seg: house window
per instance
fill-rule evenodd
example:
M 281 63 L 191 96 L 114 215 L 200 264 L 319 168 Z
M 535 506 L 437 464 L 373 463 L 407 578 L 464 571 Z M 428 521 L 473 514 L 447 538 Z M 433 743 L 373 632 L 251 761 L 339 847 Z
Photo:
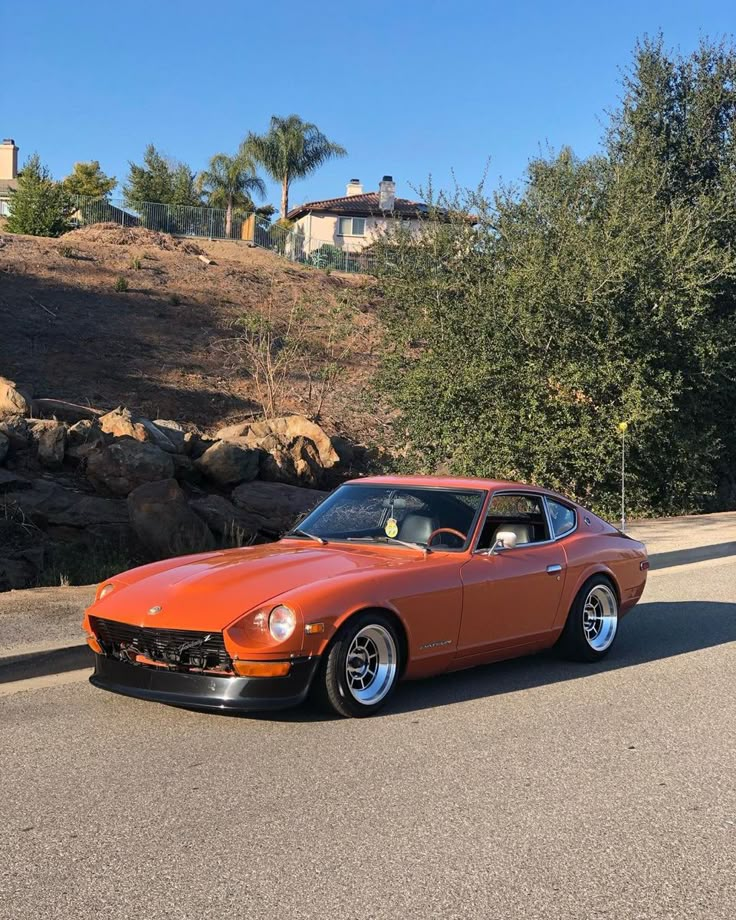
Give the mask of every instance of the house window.
M 365 236 L 365 218 L 355 217 L 339 217 L 338 222 L 337 234 L 341 236 Z

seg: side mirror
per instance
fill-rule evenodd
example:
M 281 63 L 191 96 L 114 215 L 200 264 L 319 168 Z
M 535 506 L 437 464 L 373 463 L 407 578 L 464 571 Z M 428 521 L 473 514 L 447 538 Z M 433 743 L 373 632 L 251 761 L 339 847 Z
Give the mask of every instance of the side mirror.
M 512 549 L 517 545 L 518 539 L 517 535 L 511 531 L 500 531 L 497 535 L 495 544 L 490 551 L 491 556 L 507 550 Z

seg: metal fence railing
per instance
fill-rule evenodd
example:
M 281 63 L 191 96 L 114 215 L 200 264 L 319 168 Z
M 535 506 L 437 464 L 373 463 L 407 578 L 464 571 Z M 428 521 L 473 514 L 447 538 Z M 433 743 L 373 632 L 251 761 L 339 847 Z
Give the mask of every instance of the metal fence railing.
M 78 198 L 73 201 L 72 222 L 77 226 L 85 226 L 96 223 L 110 222 L 129 227 L 142 227 L 179 236 L 217 240 L 239 240 L 273 252 L 290 261 L 327 270 L 356 273 L 373 273 L 376 269 L 376 259 L 369 247 L 351 246 L 334 240 L 328 241 L 306 236 L 300 228 L 290 229 L 272 223 L 266 218 L 259 215 L 234 212 L 228 225 L 226 210 L 203 207 L 180 206 L 146 202 L 132 204 L 122 199 L 100 199 Z

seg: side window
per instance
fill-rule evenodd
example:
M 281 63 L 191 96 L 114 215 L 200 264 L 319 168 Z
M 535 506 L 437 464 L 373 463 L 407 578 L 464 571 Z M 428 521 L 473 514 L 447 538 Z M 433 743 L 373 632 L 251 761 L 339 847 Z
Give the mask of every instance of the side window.
M 494 496 L 491 500 L 477 549 L 481 550 L 490 548 L 496 543 L 496 534 L 500 531 L 513 531 L 517 536 L 517 545 L 536 543 L 550 539 L 546 518 L 541 497 L 533 494 L 515 493 L 503 493 Z
M 575 528 L 576 522 L 576 513 L 574 509 L 568 506 L 554 500 L 548 499 L 547 502 L 549 510 L 551 522 L 555 537 L 560 537 L 570 532 Z

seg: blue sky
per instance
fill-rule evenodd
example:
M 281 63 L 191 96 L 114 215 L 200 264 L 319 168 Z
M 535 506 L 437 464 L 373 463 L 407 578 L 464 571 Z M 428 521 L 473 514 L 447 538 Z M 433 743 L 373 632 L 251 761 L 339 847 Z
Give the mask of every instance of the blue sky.
M 521 178 L 527 160 L 542 148 L 570 144 L 580 156 L 596 150 L 606 109 L 616 106 L 621 68 L 627 66 L 636 38 L 662 30 L 667 44 L 689 52 L 702 36 L 731 36 L 736 30 L 736 6 L 728 0 L 647 2 L 483 2 L 479 0 L 366 0 L 362 3 L 222 0 L 208 4 L 191 0 L 70 0 L 27 0 L 4 5 L 2 20 L 4 40 L 0 132 L 20 144 L 22 160 L 36 150 L 59 179 L 79 160 L 99 159 L 104 170 L 124 180 L 129 159 L 139 161 L 147 142 L 200 170 L 215 151 L 233 152 L 247 130 L 265 131 L 271 114 L 298 113 L 348 149 L 348 158 L 330 163 L 292 188 L 291 203 L 343 194 L 346 181 L 355 176 L 372 190 L 385 172 L 395 176 L 398 194 L 407 196 L 432 173 L 436 186 L 450 185 L 453 170 L 461 184 L 476 184 L 490 158 L 489 184 Z M 269 200 L 278 205 L 277 187 L 270 183 Z

